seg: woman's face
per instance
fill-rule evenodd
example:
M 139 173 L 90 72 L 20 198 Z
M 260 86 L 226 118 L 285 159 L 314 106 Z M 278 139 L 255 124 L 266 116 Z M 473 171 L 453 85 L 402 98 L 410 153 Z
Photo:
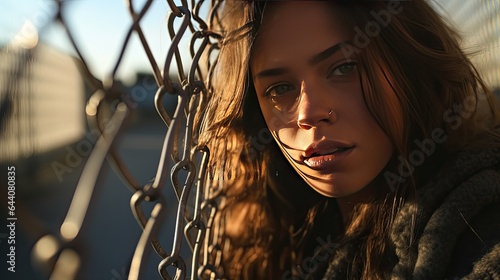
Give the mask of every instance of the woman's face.
M 253 46 L 250 64 L 252 77 L 261 109 L 268 127 L 275 136 L 289 161 L 310 186 L 323 195 L 334 197 L 343 197 L 353 194 L 367 186 L 383 169 L 391 157 L 393 150 L 390 140 L 370 113 L 364 101 L 357 66 L 356 57 L 345 57 L 341 43 L 350 39 L 349 33 L 342 28 L 343 22 L 336 14 L 335 8 L 326 1 L 287 1 L 285 2 L 268 2 L 260 29 Z

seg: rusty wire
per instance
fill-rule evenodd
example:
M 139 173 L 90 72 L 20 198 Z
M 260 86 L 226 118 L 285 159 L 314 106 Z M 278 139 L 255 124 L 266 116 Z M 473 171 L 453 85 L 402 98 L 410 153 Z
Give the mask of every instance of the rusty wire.
M 168 17 L 168 31 L 171 38 L 171 45 L 165 58 L 163 71 L 154 58 L 139 23 L 151 6 L 153 0 L 148 0 L 139 9 L 133 0 L 125 1 L 133 22 L 128 31 L 113 69 L 109 77 L 103 81 L 96 78 L 89 69 L 71 30 L 66 23 L 64 8 L 67 3 L 62 0 L 56 0 L 57 10 L 55 21 L 61 23 L 80 61 L 81 71 L 94 90 L 94 94 L 89 98 L 86 110 L 89 125 L 101 132 L 79 180 L 70 207 L 58 233 L 46 235 L 39 239 L 33 249 L 33 255 L 42 266 L 48 269 L 51 279 L 77 279 L 82 261 L 74 242 L 88 214 L 89 204 L 93 198 L 96 181 L 106 158 L 124 183 L 133 193 L 130 201 L 131 211 L 143 231 L 136 245 L 128 279 L 144 279 L 146 265 L 152 247 L 161 259 L 158 265 L 158 271 L 163 279 L 197 279 L 204 275 L 218 276 L 215 267 L 209 264 L 207 255 L 215 250 L 206 237 L 217 210 L 215 203 L 207 200 L 208 190 L 203 186 L 209 154 L 208 147 L 196 147 L 197 129 L 194 125 L 195 116 L 206 101 L 206 92 L 203 71 L 209 70 L 200 68 L 199 62 L 203 54 L 217 50 L 217 34 L 209 32 L 208 25 L 201 17 L 199 13 L 201 5 L 214 5 L 216 1 L 192 1 L 180 0 L 179 4 L 172 0 L 166 0 L 171 12 Z M 117 149 L 117 145 L 114 141 L 131 109 L 127 101 L 122 98 L 123 94 L 115 84 L 115 76 L 122 63 L 124 55 L 131 37 L 136 32 L 150 63 L 152 73 L 158 86 L 158 90 L 155 96 L 155 106 L 160 117 L 168 128 L 157 169 L 156 175 L 151 182 L 142 184 L 133 178 Z M 176 224 L 171 253 L 164 249 L 159 240 L 158 231 L 166 216 L 166 204 L 176 202 L 168 201 L 162 191 L 169 177 L 178 199 L 177 206 Z M 170 117 L 162 104 L 163 99 L 167 94 L 176 95 L 178 100 L 175 113 Z M 192 251 L 192 267 L 187 269 L 184 259 L 180 255 L 181 244 L 185 237 Z M 189 51 L 192 60 L 187 73 L 181 59 L 181 53 Z M 168 75 L 172 68 L 174 59 L 179 73 L 178 81 L 173 81 Z M 189 50 L 179 49 L 180 39 L 191 36 Z M 151 213 L 145 213 L 141 205 L 146 201 L 155 203 Z M 188 200 L 189 196 L 194 197 L 194 213 L 188 214 Z M 166 270 L 172 266 L 176 270 L 174 278 Z M 181 22 L 178 28 L 174 28 L 177 21 Z M 215 18 L 212 13 L 208 18 Z M 190 269 L 192 276 L 188 275 Z

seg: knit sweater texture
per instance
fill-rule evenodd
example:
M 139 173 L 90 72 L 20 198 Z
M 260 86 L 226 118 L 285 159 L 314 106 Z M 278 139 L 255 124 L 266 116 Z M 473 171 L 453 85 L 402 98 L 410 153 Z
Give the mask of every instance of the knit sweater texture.
M 396 216 L 390 232 L 390 238 L 393 244 L 397 259 L 393 268 L 384 275 L 388 279 L 500 279 L 500 148 L 485 148 L 460 153 L 444 165 L 429 182 L 417 190 L 417 198 L 414 202 L 405 204 Z M 351 244 L 343 244 L 333 255 L 323 279 L 351 279 L 349 265 L 350 261 L 356 254 L 356 247 Z

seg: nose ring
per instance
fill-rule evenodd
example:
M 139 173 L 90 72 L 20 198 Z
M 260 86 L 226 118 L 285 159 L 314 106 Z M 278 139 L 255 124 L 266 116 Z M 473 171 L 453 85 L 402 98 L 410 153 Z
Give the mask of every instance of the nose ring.
M 333 122 L 335 122 L 337 120 L 337 116 L 334 110 L 332 109 L 330 109 L 328 113 L 328 121 Z

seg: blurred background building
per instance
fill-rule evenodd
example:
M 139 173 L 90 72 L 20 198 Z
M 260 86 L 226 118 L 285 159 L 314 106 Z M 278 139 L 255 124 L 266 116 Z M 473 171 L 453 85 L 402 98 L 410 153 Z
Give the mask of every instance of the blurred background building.
M 472 59 L 478 70 L 483 76 L 488 85 L 496 92 L 498 97 L 500 94 L 500 0 L 433 0 L 438 11 L 446 17 L 459 31 L 463 37 L 463 45 L 466 51 L 473 53 Z
M 82 137 L 85 123 L 83 112 L 86 97 L 83 79 L 76 65 L 76 59 L 44 44 L 39 44 L 36 48 L 28 49 L 7 45 L 0 52 L 0 100 L 2 100 L 2 115 L 6 118 L 0 128 L 0 160 L 5 161 L 10 161 L 21 158 L 27 158 L 33 155 L 48 152 L 75 141 Z

